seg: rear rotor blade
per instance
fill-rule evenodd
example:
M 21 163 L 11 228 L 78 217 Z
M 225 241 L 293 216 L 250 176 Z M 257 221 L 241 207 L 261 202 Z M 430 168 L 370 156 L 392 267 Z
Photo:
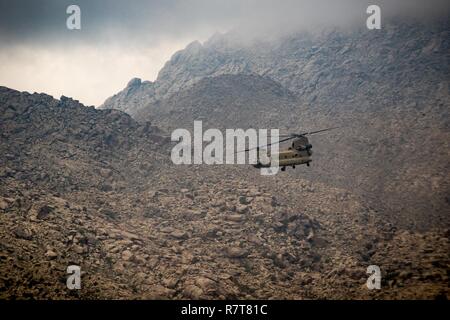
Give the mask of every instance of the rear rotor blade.
M 280 137 L 289 137 L 287 136 L 294 137 L 300 137 L 308 135 L 310 135 L 318 133 L 332 130 L 340 128 L 341 127 L 330 127 L 332 128 L 328 128 L 314 131 L 301 133 L 300 134 L 296 133 L 287 134 L 281 135 L 278 136 Z
M 332 128 L 328 128 L 315 131 L 309 132 L 302 134 L 303 135 L 310 135 L 318 133 L 332 130 L 340 128 L 341 127 L 330 127 Z

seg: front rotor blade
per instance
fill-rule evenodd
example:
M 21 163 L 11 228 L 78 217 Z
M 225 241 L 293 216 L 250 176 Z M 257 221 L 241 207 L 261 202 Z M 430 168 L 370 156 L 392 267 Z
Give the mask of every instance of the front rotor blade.
M 282 137 L 291 137 L 296 135 L 294 134 L 280 134 L 277 136 Z
M 247 152 L 255 149 L 262 148 L 275 144 L 276 144 L 286 141 L 296 138 L 295 136 L 290 136 L 290 137 L 277 141 L 279 142 L 275 142 L 265 145 L 256 147 L 256 148 L 247 149 L 239 151 L 236 151 L 235 154 L 238 153 L 243 152 Z
M 342 127 L 330 127 L 332 128 L 328 128 L 314 131 L 301 133 L 296 133 L 284 134 L 280 134 L 279 137 L 301 137 L 306 135 L 310 135 L 318 133 L 332 130 L 337 129 Z

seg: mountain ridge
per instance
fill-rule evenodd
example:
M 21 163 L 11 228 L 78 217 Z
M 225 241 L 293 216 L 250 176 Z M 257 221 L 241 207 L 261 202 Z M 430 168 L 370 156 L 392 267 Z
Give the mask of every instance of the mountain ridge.
M 375 86 L 386 87 L 382 82 L 389 78 L 389 73 L 396 77 L 391 80 L 401 82 L 409 78 L 402 75 L 412 71 L 418 74 L 431 71 L 433 81 L 444 81 L 448 75 L 449 63 L 444 53 L 448 50 L 448 21 L 437 21 L 431 27 L 415 22 L 408 22 L 387 23 L 383 30 L 372 31 L 363 29 L 352 31 L 333 30 L 321 33 L 311 34 L 305 32 L 283 37 L 273 42 L 260 41 L 246 46 L 233 40 L 233 33 L 216 35 L 203 44 L 194 41 L 184 49 L 176 52 L 160 71 L 156 80 L 145 94 L 138 91 L 143 103 L 137 98 L 128 100 L 122 99 L 120 104 L 115 104 L 115 99 L 110 98 L 101 106 L 105 108 L 123 108 L 133 116 L 136 109 L 145 108 L 146 104 L 162 99 L 175 92 L 185 89 L 203 77 L 224 74 L 257 74 L 270 77 L 298 95 L 309 95 L 307 102 L 314 102 L 315 97 L 322 95 L 313 93 L 318 90 L 334 90 L 334 98 L 339 102 L 348 100 L 350 92 L 344 83 L 365 84 L 367 90 Z M 338 93 L 342 90 L 342 98 Z M 121 93 L 115 96 L 120 97 Z

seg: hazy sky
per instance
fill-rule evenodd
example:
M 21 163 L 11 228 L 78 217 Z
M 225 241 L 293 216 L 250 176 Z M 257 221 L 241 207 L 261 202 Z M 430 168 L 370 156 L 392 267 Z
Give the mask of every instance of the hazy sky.
M 62 94 L 75 98 L 88 105 L 99 105 L 108 97 L 122 89 L 131 78 L 139 77 L 145 80 L 155 80 L 158 72 L 174 52 L 183 48 L 193 40 L 203 41 L 216 32 L 224 32 L 236 28 L 251 36 L 263 36 L 276 32 L 286 32 L 303 28 L 313 28 L 317 26 L 350 23 L 364 26 L 367 15 L 365 11 L 368 3 L 381 5 L 383 17 L 401 14 L 411 14 L 420 16 L 449 11 L 449 0 L 386 0 L 382 1 L 350 0 L 197 0 L 162 0 L 158 1 L 126 0 L 0 0 L 0 85 L 31 92 L 45 92 L 59 98 Z M 75 3 L 81 7 L 81 30 L 67 30 L 66 25 L 66 7 Z

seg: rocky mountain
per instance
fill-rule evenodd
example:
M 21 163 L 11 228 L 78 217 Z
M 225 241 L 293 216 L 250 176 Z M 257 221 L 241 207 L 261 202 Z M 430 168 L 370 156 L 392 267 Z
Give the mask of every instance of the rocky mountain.
M 187 89 L 176 93 L 163 100 L 150 104 L 136 114 L 136 119 L 147 119 L 151 118 L 162 127 L 169 131 L 179 127 L 192 128 L 194 120 L 202 120 L 205 127 L 218 128 L 267 128 L 271 122 L 278 123 L 279 119 L 279 113 L 290 114 L 297 111 L 296 104 L 297 100 L 295 94 L 270 78 L 257 75 L 233 75 L 228 74 L 212 77 L 207 77 L 200 80 Z
M 386 298 L 448 298 L 449 230 L 436 228 L 425 232 L 401 229 L 384 220 L 353 191 L 289 175 L 278 175 L 268 180 L 255 170 L 240 166 L 176 166 L 169 161 L 170 149 L 164 132 L 148 123 L 138 123 L 122 111 L 93 109 L 68 98 L 54 99 L 46 94 L 31 94 L 0 87 L 0 149 L 3 155 L 0 159 L 0 298 L 5 299 L 272 299 L 356 298 L 363 299 Z M 368 290 L 366 268 L 372 264 L 379 265 L 382 271 L 382 290 Z M 68 290 L 66 285 L 68 265 L 81 266 L 81 290 Z M 267 98 L 275 96 L 290 102 L 290 92 L 274 87 Z M 273 87 L 271 80 L 258 78 L 258 88 Z M 224 77 L 220 83 L 225 85 L 230 78 Z
M 449 23 L 447 19 L 424 22 L 407 20 L 386 21 L 381 30 L 353 29 L 336 29 L 313 33 L 302 32 L 272 40 L 243 41 L 239 32 L 216 35 L 203 44 L 195 42 L 172 56 L 153 83 L 133 79 L 124 90 L 106 101 L 102 107 L 124 110 L 139 121 L 152 119 L 167 131 L 180 127 L 191 128 L 193 120 L 203 119 L 207 126 L 223 128 L 248 127 L 279 128 L 287 132 L 298 132 L 337 126 L 343 127 L 331 133 L 312 138 L 316 160 L 311 169 L 292 174 L 346 189 L 355 189 L 372 206 L 393 223 L 411 228 L 425 228 L 449 225 L 448 210 L 448 153 L 450 133 L 448 108 L 450 101 L 448 82 L 450 77 L 449 54 L 450 50 Z

